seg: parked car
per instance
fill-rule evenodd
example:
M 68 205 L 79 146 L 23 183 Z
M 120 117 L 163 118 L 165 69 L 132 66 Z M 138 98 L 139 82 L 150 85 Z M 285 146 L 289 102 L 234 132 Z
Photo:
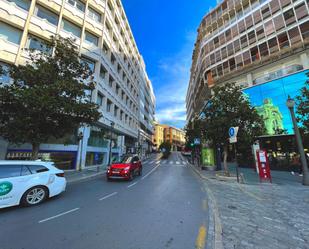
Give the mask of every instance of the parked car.
M 109 167 L 108 167 L 106 175 L 107 179 L 107 180 L 114 179 L 118 179 L 133 180 L 134 176 L 138 175 L 142 175 L 142 165 L 141 161 L 137 155 L 125 155 L 119 162 L 111 163 L 113 164 Z
M 191 156 L 192 151 L 190 150 L 192 149 L 184 148 L 183 147 L 181 154 L 184 156 Z
M 52 162 L 30 161 L 14 161 L 6 160 L 4 161 L 0 161 L 0 208 L 2 208 L 19 205 L 28 206 L 33 206 L 41 203 L 48 198 L 58 195 L 66 190 L 66 180 L 64 176 L 64 171 L 56 168 Z

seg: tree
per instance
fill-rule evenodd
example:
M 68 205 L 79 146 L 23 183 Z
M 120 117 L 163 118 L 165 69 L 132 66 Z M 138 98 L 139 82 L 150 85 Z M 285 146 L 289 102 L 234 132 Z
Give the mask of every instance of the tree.
M 304 132 L 309 133 L 309 79 L 307 82 L 306 80 L 305 86 L 301 89 L 301 93 L 300 95 L 296 97 L 297 111 L 296 110 L 297 117 L 297 121 L 301 124 L 301 128 L 302 128 Z
M 170 156 L 171 147 L 171 143 L 167 141 L 166 141 L 162 143 L 161 144 L 159 147 L 159 148 L 163 153 L 163 158 L 168 158 L 169 154 Z
M 203 123 L 203 128 L 202 132 L 203 136 L 212 146 L 216 146 L 218 144 L 223 145 L 224 149 L 224 168 L 227 175 L 229 175 L 227 164 L 228 148 L 229 142 L 228 138 L 229 138 L 228 132 L 230 127 L 239 127 L 238 138 L 239 149 L 244 148 L 250 148 L 250 147 L 258 136 L 263 134 L 264 130 L 264 123 L 262 119 L 258 114 L 255 108 L 251 106 L 248 99 L 241 91 L 241 89 L 233 84 L 225 84 L 227 85 L 215 87 L 213 90 L 213 96 L 207 104 L 203 111 L 204 116 Z
M 52 37 L 50 42 L 42 44 L 40 51 L 36 50 L 28 50 L 29 60 L 25 65 L 15 65 L 11 66 L 8 73 L 12 79 L 12 84 L 1 84 L 0 89 L 0 110 L 1 114 L 0 123 L 0 135 L 12 143 L 18 144 L 25 143 L 31 143 L 32 147 L 32 159 L 37 159 L 40 144 L 46 142 L 51 138 L 60 138 L 68 134 L 76 132 L 79 125 L 92 125 L 99 120 L 101 115 L 98 111 L 98 106 L 90 101 L 89 92 L 93 90 L 92 73 L 88 65 L 80 62 L 77 48 L 71 39 L 58 38 Z

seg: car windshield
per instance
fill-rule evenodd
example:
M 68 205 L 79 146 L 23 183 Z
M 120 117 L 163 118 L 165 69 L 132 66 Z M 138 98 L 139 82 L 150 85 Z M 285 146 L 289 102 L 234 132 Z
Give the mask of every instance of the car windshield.
M 134 157 L 130 156 L 123 156 L 120 161 L 120 163 L 131 163 L 132 162 L 132 158 Z

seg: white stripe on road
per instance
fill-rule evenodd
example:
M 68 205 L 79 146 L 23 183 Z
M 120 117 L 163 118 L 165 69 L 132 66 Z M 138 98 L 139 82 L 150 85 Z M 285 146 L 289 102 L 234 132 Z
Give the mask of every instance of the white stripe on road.
M 127 186 L 127 188 L 130 188 L 138 183 L 138 181 L 134 183 Z
M 74 212 L 80 209 L 81 208 L 77 208 L 70 210 L 59 214 L 48 218 L 42 220 L 37 223 L 43 223 L 50 220 L 54 219 L 67 214 Z
M 175 163 L 179 165 L 181 163 L 179 161 L 175 161 L 177 162 Z
M 169 164 L 173 164 L 173 161 L 170 161 Z
M 118 194 L 118 192 L 114 192 L 114 193 L 107 195 L 99 199 L 101 201 L 111 197 L 117 194 Z
M 160 165 L 158 165 L 154 168 L 144 176 L 142 177 L 142 181 L 144 179 L 156 170 Z

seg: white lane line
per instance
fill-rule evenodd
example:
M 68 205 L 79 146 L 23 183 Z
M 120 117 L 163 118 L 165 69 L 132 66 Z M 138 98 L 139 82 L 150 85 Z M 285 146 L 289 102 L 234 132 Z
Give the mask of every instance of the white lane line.
M 143 180 L 156 170 L 160 165 L 158 165 L 154 168 L 144 176 L 142 177 L 142 181 Z
M 50 220 L 55 219 L 62 216 L 76 211 L 80 209 L 81 208 L 76 208 L 71 210 L 70 210 L 59 214 L 45 219 L 39 221 L 38 223 L 43 223 Z
M 177 162 L 175 163 L 179 165 L 181 163 L 179 161 L 175 161 Z
M 139 181 L 135 182 L 134 183 L 127 186 L 127 188 L 130 188 L 138 183 L 138 182 Z
M 111 197 L 117 194 L 118 194 L 118 192 L 114 192 L 114 193 L 107 195 L 99 199 L 99 201 L 101 201 Z
M 160 165 L 160 161 L 156 161 L 157 166 L 159 163 Z
M 150 161 L 149 164 L 151 164 L 155 162 L 154 160 L 152 161 Z
M 169 164 L 173 164 L 173 161 L 170 161 Z

